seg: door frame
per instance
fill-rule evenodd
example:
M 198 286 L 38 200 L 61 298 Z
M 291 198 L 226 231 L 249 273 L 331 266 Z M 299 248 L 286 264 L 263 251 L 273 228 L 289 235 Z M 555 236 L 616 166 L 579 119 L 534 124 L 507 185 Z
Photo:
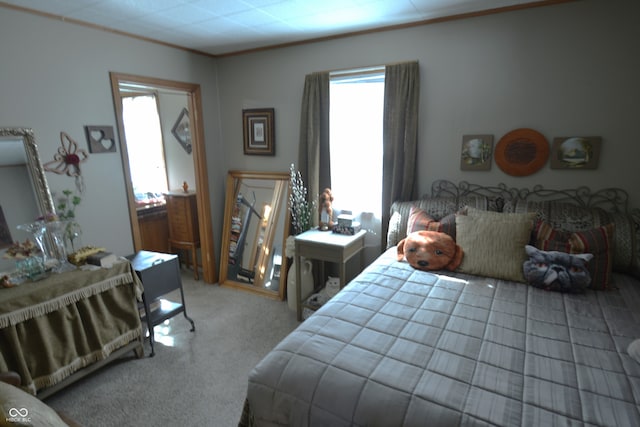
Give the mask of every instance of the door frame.
M 207 283 L 217 283 L 218 279 L 215 260 L 209 191 L 208 175 L 205 150 L 201 90 L 199 84 L 175 81 L 115 72 L 109 72 L 120 142 L 120 148 L 127 195 L 131 228 L 135 252 L 141 250 L 141 235 L 138 220 L 131 176 L 123 118 L 120 88 L 120 83 L 133 83 L 145 86 L 185 92 L 188 96 L 190 128 L 192 132 L 192 151 L 196 181 L 196 196 L 200 234 L 203 280 Z

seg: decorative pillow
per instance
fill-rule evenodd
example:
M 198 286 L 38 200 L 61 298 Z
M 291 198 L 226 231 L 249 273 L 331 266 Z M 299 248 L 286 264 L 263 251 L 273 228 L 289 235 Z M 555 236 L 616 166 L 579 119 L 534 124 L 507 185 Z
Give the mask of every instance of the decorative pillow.
M 456 240 L 464 252 L 464 257 L 458 270 L 467 273 L 496 278 L 521 282 L 526 282 L 523 274 L 522 265 L 527 258 L 525 247 L 529 242 L 535 214 L 500 214 L 495 213 L 483 215 L 456 215 Z
M 587 264 L 591 277 L 591 289 L 602 290 L 611 288 L 612 257 L 613 252 L 611 243 L 615 225 L 611 224 L 585 231 L 571 232 L 555 228 L 545 221 L 539 221 L 536 225 L 533 232 L 534 244 L 538 249 L 549 251 L 559 251 L 572 254 L 589 253 L 593 254 L 593 259 Z
M 613 271 L 628 273 L 640 278 L 638 274 L 638 260 L 640 259 L 638 249 L 638 236 L 640 236 L 640 229 L 637 229 L 632 214 L 620 213 L 603 212 L 602 217 L 602 224 L 614 223 L 614 231 L 612 240 L 613 254 Z
M 490 209 L 489 203 L 487 198 L 483 196 L 463 196 L 459 197 L 430 197 L 422 199 L 410 201 L 397 201 L 392 204 L 390 211 L 390 219 L 388 224 L 386 249 L 396 245 L 399 241 L 407 236 L 407 225 L 411 208 L 414 206 L 423 210 L 429 215 L 437 220 L 451 214 L 455 213 L 465 206 L 472 206 L 479 209 Z
M 405 259 L 413 268 L 425 271 L 446 269 L 452 271 L 458 267 L 464 255 L 460 247 L 450 236 L 445 233 L 434 231 L 421 230 L 409 234 L 406 238 L 400 241 L 397 246 L 397 258 L 399 262 Z
M 393 211 L 392 207 L 392 212 L 388 224 L 386 249 L 396 245 L 402 238 L 406 237 L 406 229 L 403 235 L 401 233 L 402 228 L 407 228 L 406 227 L 406 220 L 403 227 L 402 224 L 403 221 L 401 213 L 397 211 Z
M 566 202 L 552 201 L 518 200 L 515 212 L 519 213 L 530 212 L 536 212 L 537 219 L 550 223 L 553 227 L 573 232 L 587 230 L 607 224 L 611 221 L 603 223 L 601 217 L 605 210 L 594 207 L 586 207 Z
M 0 415 L 2 421 L 7 420 L 7 425 L 16 426 L 47 426 L 51 427 L 60 426 L 69 427 L 53 409 L 34 396 L 27 393 L 19 388 L 0 381 Z
M 452 213 L 446 216 L 439 221 L 437 221 L 423 210 L 415 206 L 412 206 L 407 224 L 407 236 L 413 232 L 421 230 L 442 232 L 449 235 L 455 240 L 456 236 L 456 232 L 455 213 Z
M 537 212 L 537 219 L 549 223 L 552 227 L 572 232 L 585 231 L 613 223 L 615 228 L 612 237 L 613 261 L 612 270 L 632 274 L 640 279 L 640 251 L 638 247 L 640 240 L 640 228 L 636 229 L 635 221 L 632 214 L 620 212 L 610 212 L 597 207 L 586 207 L 564 202 L 548 201 L 521 200 L 505 204 L 505 210 L 512 212 Z
M 593 258 L 593 255 L 588 253 L 578 254 L 570 254 L 565 252 L 555 251 L 544 251 L 528 244 L 525 249 L 529 259 L 524 262 L 523 267 L 524 277 L 532 286 L 541 288 L 552 291 L 575 293 L 583 292 L 591 284 L 591 277 L 586 264 Z

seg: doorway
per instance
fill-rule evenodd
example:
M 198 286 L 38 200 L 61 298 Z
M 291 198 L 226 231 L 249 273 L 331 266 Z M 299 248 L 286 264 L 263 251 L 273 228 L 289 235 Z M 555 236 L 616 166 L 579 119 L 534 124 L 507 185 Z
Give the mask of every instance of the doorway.
M 196 84 L 111 72 L 110 77 L 120 139 L 121 151 L 134 248 L 137 251 L 144 249 L 144 241 L 139 218 L 141 203 L 148 201 L 163 204 L 162 193 L 158 198 L 152 199 L 158 191 L 142 191 L 135 183 L 134 177 L 141 175 L 135 169 L 135 163 L 130 160 L 123 104 L 137 98 L 142 100 L 146 98 L 146 104 L 151 98 L 156 105 L 161 129 L 171 129 L 168 135 L 164 130 L 160 138 L 165 141 L 166 147 L 163 151 L 166 169 L 166 180 L 169 192 L 178 184 L 174 182 L 177 178 L 171 176 L 169 169 L 175 170 L 168 165 L 181 163 L 180 155 L 172 154 L 172 150 L 179 150 L 184 158 L 187 153 L 189 167 L 194 174 L 184 179 L 185 174 L 181 172 L 180 187 L 185 181 L 195 194 L 200 245 L 200 255 L 203 280 L 207 283 L 216 283 L 217 279 L 209 198 L 208 177 L 204 144 L 204 131 L 202 125 L 202 108 L 200 86 Z M 163 116 L 162 95 L 181 98 L 185 105 L 182 111 L 175 117 L 170 113 L 168 118 Z M 171 138 L 176 138 L 176 144 L 166 143 Z M 164 239 L 163 233 L 152 233 L 157 237 Z M 185 128 L 189 134 L 185 139 Z

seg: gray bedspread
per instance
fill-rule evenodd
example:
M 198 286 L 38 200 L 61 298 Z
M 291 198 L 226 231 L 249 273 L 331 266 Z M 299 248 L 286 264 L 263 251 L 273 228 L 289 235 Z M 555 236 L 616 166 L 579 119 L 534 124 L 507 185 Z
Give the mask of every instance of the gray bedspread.
M 395 261 L 395 248 L 391 248 L 331 300 L 274 348 L 250 373 L 247 398 L 256 425 L 327 426 L 432 426 L 481 425 L 526 426 L 594 425 L 640 426 L 640 365 L 625 353 L 629 343 L 640 336 L 640 283 L 629 276 L 614 274 L 617 290 L 573 295 L 544 291 L 524 284 L 459 274 L 433 274 L 415 270 L 405 263 Z

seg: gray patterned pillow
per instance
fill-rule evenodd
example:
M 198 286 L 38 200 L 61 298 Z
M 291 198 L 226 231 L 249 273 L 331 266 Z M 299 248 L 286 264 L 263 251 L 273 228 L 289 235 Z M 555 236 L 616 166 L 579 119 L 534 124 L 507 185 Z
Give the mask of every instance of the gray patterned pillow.
M 514 212 L 519 213 L 532 212 L 536 213 L 537 219 L 547 222 L 555 228 L 558 228 L 573 232 L 589 230 L 607 224 L 602 222 L 602 216 L 604 212 L 602 209 L 590 207 L 584 207 L 569 203 L 561 202 L 546 201 L 542 202 L 538 201 L 519 201 Z

